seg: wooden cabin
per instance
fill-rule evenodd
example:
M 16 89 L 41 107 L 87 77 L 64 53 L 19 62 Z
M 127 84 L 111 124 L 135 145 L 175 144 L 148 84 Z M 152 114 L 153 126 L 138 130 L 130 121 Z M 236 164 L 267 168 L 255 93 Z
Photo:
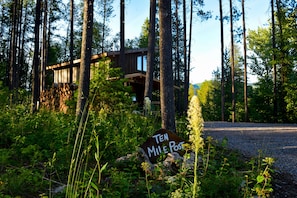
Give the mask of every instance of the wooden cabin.
M 135 94 L 136 98 L 134 98 L 134 101 L 140 103 L 138 104 L 143 104 L 144 96 L 145 78 L 147 66 L 147 49 L 135 49 L 131 50 L 125 50 L 125 64 L 123 68 L 124 77 L 128 79 L 128 83 L 132 88 L 132 90 Z M 52 71 L 53 75 L 53 81 L 55 85 L 62 84 L 70 84 L 78 82 L 79 75 L 80 59 L 78 59 L 73 61 L 72 76 L 72 82 L 70 82 L 70 62 L 65 62 L 49 66 L 46 67 L 47 72 Z M 91 58 L 91 64 L 95 65 L 94 64 L 98 62 L 102 59 L 108 57 L 113 62 L 112 67 L 120 67 L 120 51 L 112 51 L 110 52 L 106 52 L 99 54 L 93 55 Z M 159 90 L 160 85 L 159 80 L 155 79 L 153 85 L 153 90 Z

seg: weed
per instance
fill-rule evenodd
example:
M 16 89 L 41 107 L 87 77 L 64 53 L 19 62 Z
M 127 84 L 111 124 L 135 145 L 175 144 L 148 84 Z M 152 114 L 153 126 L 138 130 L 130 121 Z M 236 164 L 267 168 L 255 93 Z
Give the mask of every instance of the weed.
M 273 170 L 271 169 L 273 162 L 274 164 L 274 159 L 269 157 L 267 157 L 263 159 L 260 167 L 264 168 L 264 170 L 260 170 L 259 173 L 256 178 L 256 183 L 253 188 L 252 190 L 255 192 L 256 192 L 257 196 L 262 198 L 263 197 L 269 197 L 269 196 L 272 192 L 273 191 L 271 181 L 271 172 L 273 172 Z

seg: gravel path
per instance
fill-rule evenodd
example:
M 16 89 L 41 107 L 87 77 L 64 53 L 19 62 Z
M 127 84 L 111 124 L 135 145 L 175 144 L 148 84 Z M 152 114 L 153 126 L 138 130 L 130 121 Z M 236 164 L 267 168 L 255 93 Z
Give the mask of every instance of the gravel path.
M 221 140 L 225 137 L 228 139 L 228 145 L 231 149 L 235 149 L 239 151 L 245 155 L 250 157 L 259 155 L 259 149 L 262 152 L 264 157 L 272 157 L 276 160 L 275 165 L 276 170 L 282 174 L 287 174 L 291 175 L 292 180 L 294 184 L 297 184 L 297 124 L 272 124 L 250 123 L 241 123 L 219 122 L 205 122 L 204 132 L 206 136 L 212 136 L 214 139 Z

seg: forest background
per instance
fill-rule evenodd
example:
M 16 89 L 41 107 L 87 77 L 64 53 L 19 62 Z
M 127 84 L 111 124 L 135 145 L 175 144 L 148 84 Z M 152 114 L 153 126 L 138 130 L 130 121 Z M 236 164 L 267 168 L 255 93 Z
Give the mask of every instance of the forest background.
M 261 122 L 296 122 L 296 109 L 294 89 L 295 85 L 296 57 L 296 2 L 287 0 L 271 2 L 270 8 L 271 14 L 266 26 L 246 31 L 246 38 L 243 38 L 243 18 L 241 5 L 237 1 L 233 3 L 233 13 L 226 6 L 228 2 L 222 2 L 222 14 L 223 22 L 224 31 L 228 30 L 230 25 L 236 24 L 230 35 L 234 38 L 230 45 L 223 42 L 226 36 L 222 35 L 221 52 L 221 67 L 214 71 L 212 80 L 203 84 L 209 88 L 201 88 L 205 92 L 200 91 L 200 95 L 204 95 L 201 100 L 204 110 L 204 116 L 206 120 L 229 120 Z M 1 78 L 3 85 L 8 86 L 10 90 L 17 88 L 23 88 L 29 91 L 33 86 L 31 77 L 34 72 L 32 65 L 38 56 L 33 57 L 33 52 L 39 49 L 32 48 L 37 31 L 34 27 L 35 2 L 24 2 L 2 1 L 1 20 Z M 70 31 L 70 26 L 66 19 L 70 20 L 69 3 L 55 1 L 42 5 L 40 19 L 43 25 L 38 33 L 43 36 L 39 39 L 41 53 L 40 58 L 41 62 L 40 71 L 44 76 L 41 80 L 41 90 L 47 86 L 51 86 L 51 76 L 45 77 L 45 66 L 49 65 L 80 57 L 82 36 L 82 9 L 74 9 L 74 15 L 73 46 L 71 51 L 69 35 Z M 174 80 L 176 85 L 182 82 L 186 92 L 188 81 L 185 68 L 192 68 L 197 66 L 189 65 L 193 62 L 190 58 L 187 62 L 185 57 L 191 57 L 192 36 L 190 32 L 192 26 L 199 25 L 194 21 L 191 25 L 189 17 L 186 30 L 184 25 L 182 4 L 173 4 L 173 17 L 173 62 Z M 111 31 L 110 21 L 114 15 L 114 1 L 95 1 L 92 51 L 93 55 L 104 51 L 120 50 L 120 33 L 111 38 L 108 36 Z M 127 39 L 125 43 L 125 49 L 145 47 L 148 43 L 148 19 L 144 22 L 140 38 Z M 185 8 L 186 13 L 194 13 L 185 17 L 194 16 L 206 21 L 211 15 L 211 11 L 203 9 L 204 2 L 193 1 L 193 10 L 190 12 L 190 4 Z M 251 85 L 246 77 L 245 70 L 257 78 L 257 83 Z M 247 55 L 245 58 L 241 45 L 247 40 Z M 76 8 L 83 8 L 82 4 L 73 2 Z M 234 15 L 230 23 L 230 14 Z M 156 64 L 155 73 L 159 72 Z M 231 48 L 234 42 L 235 47 Z

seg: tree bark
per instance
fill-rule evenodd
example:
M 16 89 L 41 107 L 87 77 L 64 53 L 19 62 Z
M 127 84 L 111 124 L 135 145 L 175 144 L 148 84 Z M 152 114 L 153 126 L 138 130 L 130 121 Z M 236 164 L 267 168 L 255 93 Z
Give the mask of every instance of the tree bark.
M 120 8 L 120 64 L 123 74 L 125 70 L 125 0 L 121 0 L 120 3 L 121 3 Z
M 42 92 L 45 88 L 46 69 L 47 62 L 48 48 L 47 32 L 48 14 L 48 1 L 44 1 L 43 4 L 43 9 L 44 13 L 43 18 L 43 30 L 42 47 L 42 61 L 41 65 L 40 88 L 40 92 Z
M 39 67 L 40 63 L 39 54 L 39 37 L 40 27 L 41 7 L 41 0 L 37 0 L 36 4 L 36 8 L 35 13 L 36 11 L 35 22 L 34 33 L 35 37 L 34 46 L 33 68 L 33 72 L 32 93 L 32 101 L 31 112 L 33 113 L 37 111 L 38 110 L 38 106 L 40 94 L 40 89 L 39 91 L 40 86 L 39 73 Z
M 181 83 L 180 71 L 181 72 L 180 66 L 181 68 L 180 61 L 180 47 L 179 43 L 180 37 L 179 24 L 179 0 L 175 0 L 175 11 L 176 29 L 176 40 L 175 45 L 176 49 L 175 56 L 175 73 L 176 73 L 175 77 L 175 81 L 174 85 L 177 85 L 177 87 L 180 87 Z M 177 90 L 176 104 L 177 112 L 180 113 L 181 113 L 182 95 L 181 90 Z
M 19 86 L 23 88 L 27 88 L 27 86 L 32 77 L 28 76 L 29 70 L 28 66 L 25 63 L 25 41 L 26 43 L 25 38 L 27 30 L 28 22 L 28 14 L 29 16 L 28 6 L 25 6 L 24 11 L 24 16 L 21 16 L 20 28 L 21 27 L 22 27 L 21 31 L 20 36 L 21 37 L 19 43 L 20 43 L 19 62 L 18 60 L 19 66 Z M 23 4 L 23 0 L 21 4 L 22 6 Z
M 192 34 L 193 10 L 193 0 L 191 0 L 190 5 L 190 16 L 189 33 L 189 44 L 188 49 L 187 60 L 185 63 L 184 73 L 185 77 L 184 88 L 184 111 L 186 114 L 188 106 L 189 88 L 190 69 L 191 56 L 191 52 Z M 183 39 L 186 40 L 186 37 Z M 186 28 L 184 31 L 186 32 Z M 184 10 L 185 12 L 185 9 Z
M 149 97 L 151 101 L 152 99 L 153 81 L 153 77 L 155 53 L 155 31 L 156 11 L 156 0 L 150 0 L 150 21 L 149 26 L 148 45 L 147 62 L 147 66 L 146 77 L 145 86 L 144 97 Z
M 12 10 L 13 8 L 12 15 L 12 27 L 11 31 L 10 50 L 10 62 L 9 81 L 9 88 L 10 90 L 14 90 L 18 88 L 18 73 L 17 54 L 17 50 L 18 30 L 18 24 L 19 18 L 18 20 L 19 14 L 19 0 L 14 0 L 14 2 L 12 5 Z
M 282 121 L 283 122 L 288 122 L 288 120 L 286 112 L 286 104 L 285 100 L 286 92 L 285 87 L 288 81 L 288 77 L 290 73 L 292 73 L 291 67 L 287 61 L 287 57 L 288 51 L 285 46 L 284 31 L 284 23 L 285 18 L 282 7 L 282 1 L 280 0 L 276 0 L 278 25 L 279 44 L 278 48 L 279 54 L 278 60 L 280 72 L 280 85 L 278 91 L 278 102 L 279 106 L 278 110 L 279 114 L 278 116 Z
M 245 115 L 245 122 L 248 122 L 248 101 L 247 84 L 247 50 L 246 35 L 246 31 L 245 14 L 245 0 L 242 0 L 242 14 L 243 32 L 243 40 L 244 58 L 244 97 Z
M 274 122 L 277 122 L 277 110 L 278 112 L 277 103 L 277 75 L 276 62 L 275 64 L 276 58 L 276 46 L 275 29 L 275 23 L 274 6 L 274 0 L 271 0 L 271 9 L 272 27 L 272 45 L 273 53 L 272 58 L 273 76 L 273 84 L 274 82 L 273 89 L 273 116 Z
M 160 39 L 159 43 L 160 49 L 160 90 L 161 110 L 162 124 L 162 128 L 175 132 L 176 131 L 175 124 L 175 115 L 174 94 L 173 81 L 172 58 L 172 43 L 171 20 L 171 1 L 167 0 L 159 0 L 159 7 L 160 29 Z
M 70 0 L 70 44 L 69 48 L 70 58 L 70 72 L 69 72 L 70 74 L 69 81 L 71 85 L 73 82 L 73 63 L 74 57 L 73 53 L 74 47 L 74 0 Z
M 223 13 L 222 4 L 222 0 L 219 1 L 220 11 L 220 26 L 221 44 L 221 121 L 225 121 L 225 86 L 225 73 L 224 64 L 225 66 L 224 57 L 224 28 Z
M 101 53 L 105 52 L 104 51 L 104 47 L 105 35 L 105 28 L 107 16 L 107 9 L 106 11 L 107 7 L 107 1 L 105 0 L 103 0 L 103 20 L 102 24 L 103 22 L 102 27 L 102 36 L 101 49 Z
M 236 119 L 235 113 L 236 109 L 235 96 L 235 61 L 234 48 L 234 44 L 233 27 L 233 11 L 232 0 L 230 0 L 230 25 L 231 43 L 231 74 L 232 86 L 231 90 L 232 94 L 232 122 L 235 122 L 235 117 Z
M 78 92 L 78 96 L 76 110 L 76 116 L 77 120 L 81 120 L 80 119 L 84 121 L 86 117 L 88 109 L 88 107 L 87 103 L 89 95 L 90 77 L 90 69 L 92 50 L 92 41 L 93 19 L 93 0 L 84 0 L 84 17 L 83 22 L 82 43 L 81 57 L 80 70 L 79 83 Z

